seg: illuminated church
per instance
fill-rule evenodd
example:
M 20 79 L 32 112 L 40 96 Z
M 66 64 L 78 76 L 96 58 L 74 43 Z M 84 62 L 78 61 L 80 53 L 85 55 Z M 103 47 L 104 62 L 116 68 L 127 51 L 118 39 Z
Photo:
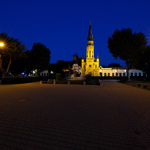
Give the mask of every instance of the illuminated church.
M 87 38 L 86 54 L 86 58 L 84 61 L 84 58 L 82 58 L 81 63 L 81 76 L 85 76 L 87 74 L 91 74 L 93 76 L 99 76 L 99 58 L 97 53 L 97 60 L 94 56 L 94 42 L 92 33 L 91 24 L 90 22 L 88 37 Z
M 93 76 L 110 77 L 116 77 L 127 76 L 126 68 L 124 67 L 115 67 L 103 68 L 101 65 L 99 68 L 99 57 L 97 53 L 97 58 L 94 57 L 94 43 L 92 31 L 91 24 L 91 22 L 89 26 L 89 31 L 87 39 L 86 54 L 86 58 L 85 60 L 82 56 L 81 64 L 81 68 L 79 69 L 79 73 L 80 73 L 82 77 L 88 74 L 91 74 Z M 129 74 L 132 78 L 132 76 L 142 76 L 144 75 L 143 71 L 135 69 L 131 69 L 129 70 Z

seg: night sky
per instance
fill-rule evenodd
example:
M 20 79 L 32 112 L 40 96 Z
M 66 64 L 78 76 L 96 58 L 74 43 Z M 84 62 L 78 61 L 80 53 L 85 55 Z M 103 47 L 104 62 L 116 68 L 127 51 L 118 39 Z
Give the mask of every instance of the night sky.
M 95 57 L 99 54 L 100 61 L 100 65 L 107 65 L 114 62 L 119 63 L 123 66 L 125 66 L 125 62 L 118 59 L 116 61 L 109 52 L 109 50 L 107 47 L 107 40 L 114 32 L 117 29 L 121 30 L 123 28 L 131 28 L 133 32 L 141 32 L 146 36 L 150 46 L 150 0 L 0 0 L 0 32 L 6 32 L 10 36 L 17 38 L 24 43 L 29 50 L 31 49 L 34 42 L 40 42 L 47 46 L 51 51 L 51 58 L 50 63 L 54 63 L 58 60 L 62 60 L 69 61 L 74 59 L 71 55 L 77 53 L 79 57 L 85 56 L 86 52 L 86 46 L 90 20 L 91 19 L 92 30 L 94 39 L 95 49 Z

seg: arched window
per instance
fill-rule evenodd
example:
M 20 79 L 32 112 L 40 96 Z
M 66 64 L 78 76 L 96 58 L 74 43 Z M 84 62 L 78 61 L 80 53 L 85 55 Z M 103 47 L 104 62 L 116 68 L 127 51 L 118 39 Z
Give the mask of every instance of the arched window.
M 91 57 L 91 51 L 89 51 L 89 57 Z

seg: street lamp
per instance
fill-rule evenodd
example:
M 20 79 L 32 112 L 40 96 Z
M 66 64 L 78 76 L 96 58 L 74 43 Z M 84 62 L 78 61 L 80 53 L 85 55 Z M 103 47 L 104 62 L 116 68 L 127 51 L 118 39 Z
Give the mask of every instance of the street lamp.
M 2 70 L 2 64 L 1 53 L 0 54 L 0 67 Z M 0 42 L 0 47 L 3 47 L 4 45 L 4 43 Z
M 4 45 L 4 43 L 0 42 L 0 47 L 3 47 Z M 1 58 L 1 52 L 0 54 L 0 60 Z
M 4 43 L 0 42 L 0 47 L 3 47 L 4 45 Z

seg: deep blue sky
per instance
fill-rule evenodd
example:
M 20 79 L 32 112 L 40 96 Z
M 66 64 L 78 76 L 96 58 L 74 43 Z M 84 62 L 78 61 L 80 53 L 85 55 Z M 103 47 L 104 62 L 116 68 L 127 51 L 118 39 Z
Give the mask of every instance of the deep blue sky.
M 123 66 L 125 66 L 124 62 L 120 60 L 115 60 L 109 52 L 109 50 L 107 47 L 107 43 L 108 37 L 112 35 L 116 29 L 131 28 L 133 32 L 141 32 L 145 34 L 148 40 L 150 40 L 150 20 L 150 0 L 0 0 L 0 32 L 5 32 L 9 35 L 19 39 L 26 45 L 29 50 L 31 49 L 34 42 L 40 42 L 47 46 L 51 51 L 51 59 L 50 63 L 54 63 L 58 60 L 71 60 L 74 58 L 70 55 L 77 53 L 79 57 L 85 56 L 86 52 L 86 45 L 88 32 L 89 28 L 90 19 L 91 17 L 92 30 L 94 38 L 95 46 L 95 57 L 99 54 L 100 61 L 100 65 L 107 65 L 113 62 L 119 63 Z

